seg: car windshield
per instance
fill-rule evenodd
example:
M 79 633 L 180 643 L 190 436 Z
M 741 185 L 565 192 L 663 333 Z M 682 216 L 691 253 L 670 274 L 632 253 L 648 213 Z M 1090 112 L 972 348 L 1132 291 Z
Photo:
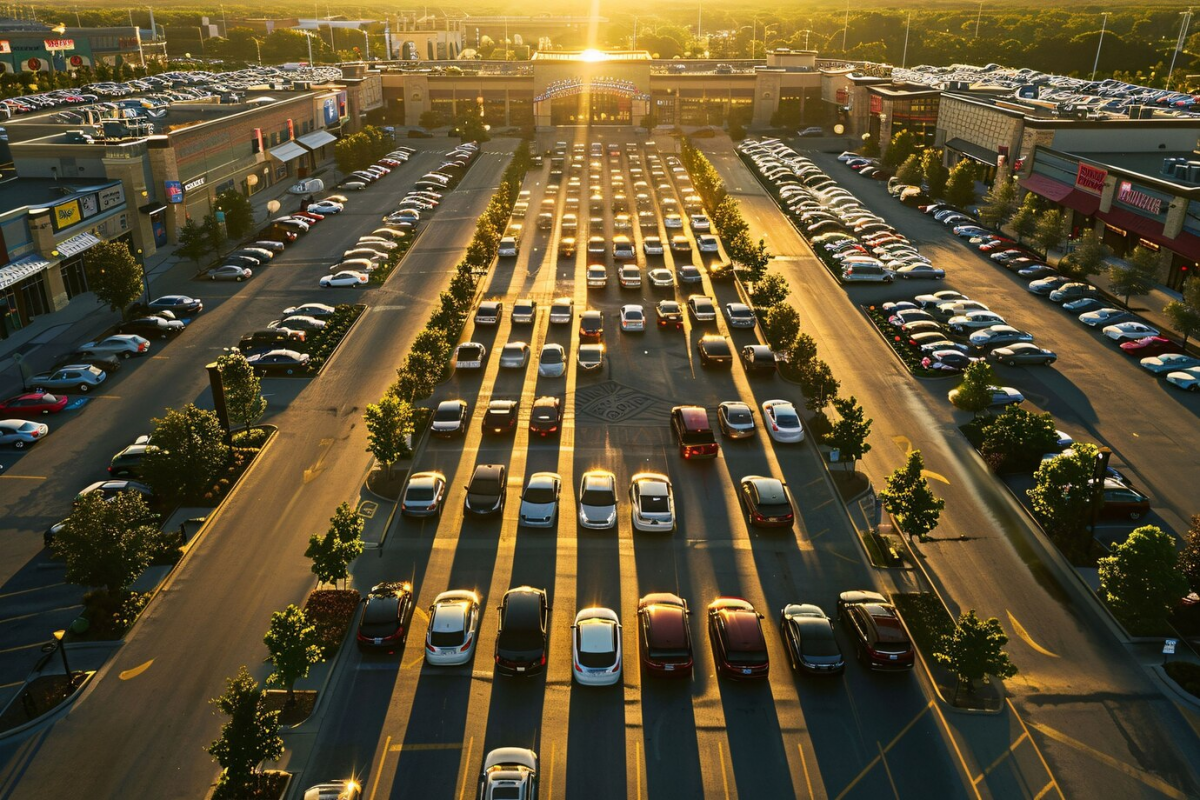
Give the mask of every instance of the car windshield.
M 798 417 L 793 411 L 789 410 L 777 409 L 775 413 L 778 427 L 791 429 L 800 428 L 800 423 Z
M 748 409 L 742 408 L 733 408 L 726 411 L 726 418 L 729 423 L 738 425 L 747 424 L 751 421 L 752 417 Z
M 524 498 L 525 502 L 536 504 L 545 504 L 553 502 L 555 498 L 555 493 L 551 487 L 530 487 L 525 491 Z
M 557 348 L 547 348 L 543 353 L 541 359 L 543 363 L 550 364 L 557 364 L 562 362 L 563 358 L 563 352 Z
M 610 506 L 616 504 L 615 494 L 610 488 L 588 488 L 583 492 L 580 502 L 582 505 L 593 506 Z
M 633 309 L 626 311 L 626 319 L 634 321 L 639 321 L 643 319 L 643 314 L 641 310 Z
M 433 485 L 411 485 L 406 494 L 407 501 L 416 501 L 420 502 L 432 500 L 435 494 Z
M 440 406 L 435 413 L 434 420 L 442 422 L 457 421 L 460 417 L 460 406 Z
M 733 651 L 729 652 L 727 659 L 730 664 L 751 666 L 765 664 L 768 659 L 766 650 L 751 650 L 749 651 Z

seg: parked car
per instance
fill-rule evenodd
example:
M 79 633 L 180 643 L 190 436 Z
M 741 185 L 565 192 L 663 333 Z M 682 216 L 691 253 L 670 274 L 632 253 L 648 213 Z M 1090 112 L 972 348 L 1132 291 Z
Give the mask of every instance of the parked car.
M 41 416 L 61 412 L 68 405 L 68 398 L 63 395 L 57 395 L 41 392 L 31 392 L 10 397 L 0 403 L 0 416 L 9 417 L 26 417 Z
M 370 279 L 366 272 L 355 270 L 343 270 L 322 277 L 319 282 L 321 288 L 360 288 L 366 285 Z
M 661 300 L 655 307 L 656 312 L 657 324 L 659 328 L 670 328 L 680 330 L 684 328 L 684 323 L 682 309 L 679 303 L 673 300 Z
M 425 646 L 425 662 L 432 665 L 457 665 L 469 663 L 474 657 L 483 611 L 482 600 L 477 592 L 469 590 L 450 590 L 437 595 L 430 607 Z
M 142 477 L 142 464 L 147 455 L 157 452 L 161 449 L 150 443 L 150 438 L 147 434 L 136 438 L 133 444 L 127 446 L 113 456 L 107 469 L 108 473 L 115 478 L 129 478 L 138 479 Z
M 578 520 L 581 527 L 592 529 L 610 529 L 616 526 L 617 509 L 618 503 L 616 493 L 615 477 L 612 472 L 600 469 L 587 471 L 581 478 L 578 503 Z
M 793 404 L 789 401 L 776 399 L 764 401 L 762 405 L 764 424 L 773 440 L 782 443 L 799 443 L 804 441 L 805 435 L 799 416 Z
M 145 355 L 150 349 L 150 342 L 142 337 L 131 334 L 116 334 L 103 339 L 86 343 L 80 346 L 78 350 L 83 353 L 116 355 L 126 359 L 135 356 Z
M 486 345 L 476 342 L 464 342 L 455 348 L 453 359 L 455 370 L 472 369 L 481 369 L 486 358 L 487 350 Z
M 262 375 L 273 373 L 288 375 L 307 371 L 310 358 L 309 354 L 287 349 L 278 349 L 260 353 L 256 353 L 247 357 L 247 361 L 257 374 Z
M 1052 364 L 1057 360 L 1057 356 L 1054 352 L 1031 343 L 1023 342 L 994 348 L 987 355 L 988 360 L 1012 366 L 1020 364 L 1028 364 L 1047 365 Z
M 636 531 L 653 532 L 661 531 L 674 532 L 676 523 L 671 481 L 665 474 L 647 472 L 635 474 L 631 479 L 630 491 L 632 525 Z
M 49 433 L 49 426 L 45 424 L 22 419 L 0 419 L 0 444 L 10 445 L 16 449 L 23 449 L 42 440 Z
M 579 611 L 572 626 L 572 672 L 575 682 L 584 685 L 612 685 L 621 682 L 622 667 L 621 626 L 617 614 L 609 608 L 591 607 Z
M 482 426 L 485 432 L 497 434 L 513 433 L 516 429 L 519 413 L 520 400 L 491 399 L 483 416 Z
M 507 468 L 503 465 L 481 464 L 476 467 L 468 484 L 463 507 L 468 513 L 482 515 L 502 513 L 505 505 L 507 485 Z
M 152 300 L 147 307 L 152 311 L 166 310 L 175 313 L 177 317 L 181 315 L 197 314 L 203 311 L 203 304 L 201 300 L 184 295 L 167 295 Z
M 524 342 L 517 341 L 506 343 L 500 352 L 499 365 L 502 368 L 523 369 L 527 364 L 529 359 L 530 351 L 528 344 Z
M 844 670 L 845 662 L 835 635 L 832 622 L 820 607 L 812 604 L 789 604 L 782 609 L 780 617 L 780 630 L 793 670 L 817 674 L 838 674 Z
M 559 496 L 561 489 L 561 478 L 556 472 L 535 472 L 527 480 L 523 489 L 517 524 L 529 527 L 553 527 L 557 521 Z
M 753 437 L 755 430 L 755 424 L 753 410 L 749 405 L 741 401 L 724 401 L 719 404 L 717 412 L 718 424 L 724 436 L 734 439 L 748 438 Z
M 414 608 L 414 598 L 411 584 L 406 582 L 383 582 L 372 587 L 367 596 L 356 634 L 356 641 L 360 650 L 383 649 L 391 652 L 405 644 Z
M 1011 387 L 993 386 L 988 387 L 990 395 L 989 407 L 999 407 L 1018 404 L 1024 402 L 1024 396 L 1017 390 Z M 959 392 L 959 388 L 954 388 L 949 393 L 949 400 L 954 404 Z
M 1137 520 L 1145 516 L 1150 511 L 1150 502 L 1147 496 L 1114 478 L 1105 478 L 1102 491 L 1100 515 L 1106 517 L 1120 517 Z
M 838 618 L 854 640 L 857 658 L 869 668 L 876 670 L 911 670 L 915 663 L 915 652 L 906 630 L 895 607 L 884 597 L 876 592 L 860 590 L 844 592 L 839 595 L 837 606 Z
M 773 374 L 777 371 L 777 360 L 776 355 L 768 345 L 744 345 L 740 351 L 740 356 L 744 369 L 750 374 L 760 373 Z
M 561 400 L 556 397 L 544 396 L 536 399 L 531 409 L 530 420 L 530 431 L 543 437 L 558 433 L 561 427 L 563 412 Z
M 794 509 L 791 496 L 785 483 L 775 478 L 750 475 L 742 478 L 740 482 L 739 500 L 746 514 L 748 523 L 756 527 L 792 527 L 794 520 Z
M 85 365 L 97 367 L 110 375 L 120 370 L 122 363 L 122 359 L 115 355 L 96 353 L 89 353 L 81 351 L 75 351 L 65 355 L 57 360 L 52 368 L 56 370 L 66 367 L 78 365 Z
M 464 433 L 469 419 L 467 402 L 459 399 L 441 401 L 436 408 L 431 421 L 431 431 L 433 435 L 447 438 L 456 434 Z
M 504 675 L 534 675 L 543 671 L 546 663 L 549 612 L 550 608 L 545 590 L 521 586 L 506 591 L 499 609 L 499 629 L 495 644 L 495 661 L 497 673 Z
M 1129 321 L 1107 325 L 1102 330 L 1103 335 L 1107 338 L 1119 343 L 1132 340 L 1136 340 L 1151 336 L 1159 336 L 1159 330 L 1140 322 Z
M 769 660 L 766 643 L 761 626 L 762 615 L 757 613 L 752 604 L 740 598 L 720 597 L 708 606 L 708 629 L 714 657 L 719 675 L 736 679 L 766 679 L 769 674 Z
M 1182 371 L 1193 367 L 1200 366 L 1200 359 L 1181 353 L 1168 353 L 1160 356 L 1153 356 L 1142 358 L 1140 362 L 1141 367 L 1153 374 L 1159 375 L 1174 371 Z
M 643 670 L 651 675 L 665 677 L 691 677 L 694 661 L 688 621 L 689 611 L 686 601 L 676 595 L 667 593 L 652 593 L 640 598 L 638 605 L 639 629 L 639 648 Z
M 204 275 L 211 280 L 234 281 L 240 282 L 252 277 L 253 273 L 251 269 L 233 264 L 228 264 L 209 269 Z
M 93 366 L 81 364 L 69 366 L 32 376 L 27 383 L 35 392 L 46 392 L 50 390 L 73 391 L 85 394 L 98 387 L 106 380 L 107 374 L 102 370 Z
M 697 347 L 702 367 L 714 366 L 730 367 L 733 361 L 733 354 L 728 339 L 718 334 L 706 334 L 697 341 Z
M 1140 339 L 1125 342 L 1120 345 L 1120 350 L 1127 355 L 1140 358 L 1148 356 L 1161 355 L 1167 353 L 1182 352 L 1181 345 L 1161 335 L 1144 337 Z
M 484 760 L 479 779 L 478 796 L 481 800 L 497 800 L 509 796 L 515 800 L 535 800 L 538 796 L 538 759 L 534 750 L 512 747 L 505 747 L 490 751 Z
M 401 512 L 404 516 L 418 517 L 441 516 L 446 490 L 446 479 L 442 473 L 433 471 L 415 473 L 409 476 L 401 496 Z
M 727 322 L 730 328 L 742 328 L 751 329 L 756 326 L 756 317 L 752 308 L 742 303 L 732 302 L 726 304 L 724 308 Z

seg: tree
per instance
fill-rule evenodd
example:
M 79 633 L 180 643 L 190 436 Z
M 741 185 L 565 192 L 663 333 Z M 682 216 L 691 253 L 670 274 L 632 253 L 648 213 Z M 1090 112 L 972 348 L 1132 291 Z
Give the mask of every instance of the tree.
M 177 253 L 199 264 L 200 260 L 211 250 L 211 243 L 207 234 L 194 220 L 189 218 L 180 230 L 176 249 Z
M 261 393 L 261 380 L 242 353 L 238 351 L 233 351 L 218 358 L 217 363 L 222 382 L 226 406 L 230 421 L 240 427 L 249 428 L 263 416 L 268 403 Z
M 1078 280 L 1085 280 L 1090 276 L 1099 274 L 1111 252 L 1094 230 L 1088 230 L 1082 234 L 1072 253 L 1060 262 L 1059 268 L 1065 274 Z
M 994 471 L 1033 469 L 1039 464 L 1043 455 L 1055 450 L 1059 436 L 1053 416 L 1048 413 L 1034 413 L 1015 405 L 1010 405 L 986 427 L 980 451 L 985 460 Z
M 1192 335 L 1200 334 L 1200 279 L 1192 277 L 1185 282 L 1182 289 L 1182 300 L 1168 302 L 1163 309 L 1175 330 L 1183 337 L 1184 346 Z
M 1159 269 L 1159 257 L 1157 253 L 1139 245 L 1126 257 L 1127 265 L 1110 265 L 1108 272 L 1110 287 L 1114 293 L 1122 296 L 1127 307 L 1131 297 L 1145 295 L 1154 287 Z
M 914 153 L 907 158 L 900 166 L 896 173 L 897 182 L 906 185 L 920 186 L 923 180 L 924 175 L 920 157 Z
M 123 492 L 107 501 L 99 491 L 87 493 L 78 499 L 71 514 L 51 541 L 53 555 L 66 561 L 65 582 L 89 588 L 103 588 L 110 598 L 122 595 L 149 564 L 153 547 L 160 534 L 158 527 L 152 523 L 155 519 L 139 492 Z
M 787 354 L 789 362 L 798 368 L 816 359 L 817 353 L 817 345 L 815 339 L 807 333 L 800 333 L 796 338 Z
M 944 195 L 948 177 L 948 169 L 944 166 L 942 151 L 933 148 L 925 150 L 922 156 L 922 165 L 927 191 L 933 197 L 938 198 Z
M 975 202 L 975 169 L 970 160 L 964 158 L 958 161 L 949 173 L 945 189 L 945 195 L 948 202 L 963 209 Z
M 934 496 L 923 473 L 924 465 L 920 450 L 914 450 L 909 453 L 906 465 L 895 470 L 887 479 L 885 488 L 878 493 L 879 500 L 895 520 L 897 527 L 911 537 L 918 537 L 924 540 L 937 525 L 946 501 Z
M 222 726 L 220 736 L 208 746 L 207 751 L 224 770 L 218 788 L 218 797 L 242 797 L 251 796 L 258 767 L 263 761 L 279 759 L 283 753 L 283 741 L 278 733 L 280 712 L 267 710 L 263 691 L 243 665 L 234 678 L 228 679 L 225 693 L 211 701 L 218 710 L 229 718 Z
M 122 312 L 142 294 L 144 277 L 142 267 L 131 253 L 128 245 L 122 242 L 101 242 L 90 249 L 85 260 L 89 288 L 94 292 L 98 300 L 115 312 Z
M 1094 444 L 1077 442 L 1069 452 L 1041 463 L 1034 475 L 1036 485 L 1027 491 L 1034 512 L 1047 532 L 1068 557 L 1085 556 L 1088 550 L 1087 524 L 1092 513 L 1097 449 Z
M 365 524 L 362 516 L 345 501 L 339 505 L 330 521 L 330 530 L 342 544 L 357 545 L 357 551 L 354 556 L 361 554 L 362 548 L 361 535 Z
M 974 682 L 990 674 L 1002 679 L 1014 676 L 1018 671 L 1004 648 L 1009 640 L 997 618 L 981 620 L 972 609 L 961 614 L 954 632 L 942 639 L 934 653 L 934 659 L 955 673 L 960 683 L 966 683 L 969 692 L 973 689 Z
M 765 339 L 774 351 L 783 352 L 787 350 L 795 340 L 800 331 L 801 323 L 799 313 L 789 304 L 782 302 L 770 307 L 762 320 L 762 327 Z
M 913 156 L 917 154 L 917 141 L 915 135 L 906 129 L 894 132 L 882 159 L 883 166 L 894 168 L 905 163 Z
M 1036 242 L 1041 246 L 1044 253 L 1048 255 L 1049 251 L 1059 246 L 1064 239 L 1063 228 L 1063 216 L 1060 210 L 1054 209 L 1041 214 L 1036 226 L 1034 236 Z
M 254 229 L 254 214 L 252 206 L 249 200 L 239 192 L 232 189 L 220 193 L 216 199 L 216 208 L 224 213 L 226 230 L 230 239 L 241 239 L 251 234 Z
M 316 628 L 309 622 L 303 609 L 292 604 L 282 611 L 273 613 L 268 631 L 264 637 L 273 671 L 266 684 L 285 688 L 288 694 L 287 705 L 295 704 L 294 685 L 297 680 L 307 677 L 311 665 L 320 662 L 322 653 Z
M 450 134 L 459 136 L 464 141 L 486 142 L 490 140 L 490 136 L 483 119 L 477 112 L 472 114 L 470 111 L 457 118 Z
M 1133 632 L 1156 633 L 1164 628 L 1172 609 L 1189 590 L 1188 582 L 1180 568 L 1173 535 L 1156 526 L 1149 525 L 1136 528 L 1126 540 L 1115 547 L 1110 555 L 1098 561 L 1101 597 L 1120 621 Z
M 723 239 L 730 241 L 740 233 L 749 230 L 735 199 L 729 196 L 724 196 L 713 208 L 711 216 L 713 224 Z
M 1188 581 L 1192 591 L 1200 592 L 1200 514 L 1191 516 L 1190 526 L 1184 537 L 1183 547 L 1179 556 L 1180 569 Z
M 364 551 L 361 533 L 363 529 L 363 519 L 346 503 L 341 503 L 330 522 L 330 527 L 324 535 L 316 534 L 311 535 L 305 554 L 313 563 L 311 569 L 321 583 L 335 584 L 348 578 L 348 565 Z
M 816 412 L 822 411 L 831 400 L 836 397 L 840 384 L 833 376 L 832 372 L 827 363 L 819 359 L 812 359 L 799 368 L 798 379 L 805 397 L 805 406 L 808 410 Z
M 998 229 L 1002 227 L 1013 214 L 1015 208 L 1016 194 L 1016 185 L 1012 179 L 995 183 L 986 196 L 982 205 L 979 210 L 980 221 L 989 228 Z
M 226 232 L 222 228 L 221 223 L 217 221 L 214 214 L 206 214 L 203 219 L 200 227 L 207 242 L 209 251 L 219 251 L 224 245 L 227 240 Z
M 408 439 L 414 431 L 412 408 L 408 402 L 386 393 L 377 404 L 368 404 L 364 416 L 368 437 L 368 450 L 384 467 L 386 472 L 390 474 L 392 466 L 401 458 L 410 454 Z
M 790 292 L 790 288 L 787 281 L 780 274 L 773 272 L 767 272 L 759 281 L 754 284 L 750 294 L 751 302 L 758 308 L 770 308 L 785 301 Z
M 839 451 L 840 458 L 849 464 L 852 471 L 856 468 L 856 462 L 872 449 L 867 440 L 873 420 L 865 418 L 865 412 L 853 395 L 848 398 L 835 398 L 832 403 L 840 418 L 826 439 L 826 444 Z
M 438 359 L 426 352 L 409 352 L 401 368 L 397 370 L 397 379 L 393 388 L 399 398 L 407 399 L 410 403 L 429 398 L 447 367 L 445 359 Z
M 754 283 L 762 279 L 771 257 L 764 239 L 760 238 L 756 244 L 752 241 L 747 233 L 743 231 L 728 242 L 727 247 L 731 260 L 744 268 L 746 278 L 749 282 Z
M 177 497 L 199 496 L 209 487 L 229 461 L 229 449 L 224 440 L 225 433 L 215 412 L 189 404 L 180 409 L 168 409 L 164 417 L 153 419 L 152 447 L 147 450 L 143 463 L 144 477 L 158 495 Z
M 968 366 L 963 373 L 963 378 L 959 386 L 951 394 L 950 399 L 955 406 L 963 410 L 977 414 L 991 405 L 991 388 L 998 381 L 991 365 L 984 361 L 978 361 Z
M 1039 213 L 1032 204 L 1024 203 L 1013 215 L 1010 221 L 1010 226 L 1017 237 L 1018 244 L 1026 238 L 1033 236 L 1037 229 Z M 1033 197 L 1032 192 L 1026 197 Z

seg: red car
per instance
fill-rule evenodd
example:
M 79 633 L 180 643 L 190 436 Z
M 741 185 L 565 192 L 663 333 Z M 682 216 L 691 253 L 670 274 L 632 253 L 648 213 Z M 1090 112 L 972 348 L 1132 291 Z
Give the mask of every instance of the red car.
M 671 412 L 672 428 L 679 447 L 680 456 L 686 459 L 707 458 L 716 458 L 720 447 L 715 439 L 708 420 L 706 408 L 698 406 L 675 406 Z
M 991 241 L 981 244 L 978 249 L 982 252 L 989 253 L 1013 248 L 1015 244 L 1011 239 L 1000 237 L 994 237 Z
M 764 635 L 761 626 L 762 615 L 757 613 L 749 602 L 739 598 L 721 597 L 708 606 L 708 620 L 710 640 L 719 674 L 736 679 L 766 679 L 769 674 L 769 659 Z
M 292 217 L 313 222 L 318 222 L 324 219 L 324 215 L 306 211 L 300 211 L 291 215 Z
M 837 605 L 839 619 L 848 629 L 855 641 L 856 654 L 863 664 L 873 670 L 891 671 L 912 669 L 915 663 L 915 651 L 896 609 L 879 593 L 864 590 L 844 592 L 839 597 Z
M 414 609 L 412 586 L 409 582 L 386 582 L 375 585 L 368 594 L 357 632 L 356 641 L 359 648 L 364 650 L 381 649 L 390 653 L 404 645 Z
M 0 403 L 0 416 L 17 417 L 29 417 L 61 412 L 66 406 L 69 400 L 66 396 L 43 393 L 26 393 L 9 398 Z
M 638 605 L 640 654 L 643 668 L 649 674 L 665 677 L 690 677 L 694 663 L 688 621 L 689 612 L 685 601 L 676 595 L 665 593 L 651 593 L 640 599 Z
M 1149 336 L 1137 340 L 1125 342 L 1120 345 L 1120 349 L 1128 356 L 1140 358 L 1165 354 L 1183 352 L 1181 347 L 1176 342 L 1161 336 Z

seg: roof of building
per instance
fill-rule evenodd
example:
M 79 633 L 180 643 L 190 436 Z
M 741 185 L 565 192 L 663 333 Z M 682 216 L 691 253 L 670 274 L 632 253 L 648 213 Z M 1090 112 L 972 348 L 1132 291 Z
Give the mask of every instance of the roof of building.
M 20 178 L 0 181 L 0 214 L 6 213 L 16 208 L 49 206 L 50 204 L 60 202 L 76 194 L 84 193 L 85 189 L 94 191 L 99 185 L 109 185 L 112 181 L 88 179 L 83 182 L 35 178 Z
M 631 61 L 652 61 L 650 52 L 642 50 L 609 50 L 585 49 L 583 50 L 569 50 L 539 51 L 533 54 L 533 61 L 592 62 Z

